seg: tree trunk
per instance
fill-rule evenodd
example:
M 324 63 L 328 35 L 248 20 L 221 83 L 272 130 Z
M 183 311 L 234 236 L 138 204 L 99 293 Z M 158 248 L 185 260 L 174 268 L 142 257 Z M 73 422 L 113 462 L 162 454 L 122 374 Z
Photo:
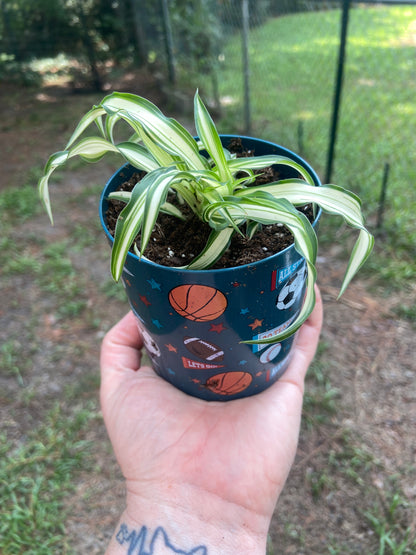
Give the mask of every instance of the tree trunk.
M 140 14 L 139 4 L 140 0 L 131 0 L 131 6 L 133 17 L 133 23 L 135 38 L 135 55 L 136 61 L 139 67 L 146 65 L 148 56 L 146 41 L 145 35 Z
M 173 40 L 171 24 L 169 11 L 168 0 L 162 0 L 163 18 L 163 22 L 164 38 L 166 51 L 168 71 L 168 76 L 170 84 L 175 84 L 176 80 L 175 61 L 174 57 Z
M 88 60 L 90 68 L 92 80 L 92 84 L 95 91 L 102 91 L 103 85 L 100 73 L 98 69 L 96 54 L 93 42 L 89 33 L 89 28 L 87 18 L 83 10 L 82 6 L 79 5 L 78 14 L 81 26 L 81 39 L 83 43 Z
M 10 54 L 14 55 L 16 60 L 20 59 L 19 43 L 17 40 L 12 27 L 10 23 L 9 13 L 6 7 L 4 0 L 0 0 L 0 11 L 3 21 L 3 34 L 4 36 L 3 41 L 4 47 L 6 54 Z

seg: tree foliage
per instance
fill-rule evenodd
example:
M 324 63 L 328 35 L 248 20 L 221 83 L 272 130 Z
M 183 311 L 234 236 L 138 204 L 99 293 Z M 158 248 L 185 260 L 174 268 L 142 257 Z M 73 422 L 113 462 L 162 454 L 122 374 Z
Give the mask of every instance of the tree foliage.
M 187 72 L 215 75 L 215 66 L 224 32 L 224 10 L 232 16 L 226 25 L 238 28 L 241 17 L 241 0 L 165 0 L 168 10 L 162 10 L 164 0 L 0 0 L 0 72 L 5 63 L 24 64 L 36 58 L 50 58 L 60 54 L 76 58 L 88 68 L 94 88 L 101 88 L 103 64 L 110 61 L 114 64 L 134 64 L 140 67 L 156 60 L 162 68 L 169 67 L 170 55 Z M 264 12 L 264 7 L 270 0 L 250 1 L 250 9 L 254 16 Z M 167 16 L 173 30 L 173 49 L 166 49 Z

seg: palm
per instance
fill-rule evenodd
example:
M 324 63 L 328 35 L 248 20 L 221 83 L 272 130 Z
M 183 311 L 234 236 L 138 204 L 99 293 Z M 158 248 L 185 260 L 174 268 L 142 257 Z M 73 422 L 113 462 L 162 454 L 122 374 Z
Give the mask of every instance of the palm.
M 187 396 L 156 376 L 150 368 L 143 367 L 139 372 L 130 372 L 120 380 L 120 373 L 112 373 L 103 384 L 102 392 L 103 410 L 110 437 L 128 486 L 141 492 L 163 490 L 171 484 L 189 487 L 201 492 L 221 497 L 226 501 L 258 513 L 272 513 L 276 498 L 283 486 L 295 453 L 302 397 L 301 389 L 283 378 L 270 390 L 251 398 L 225 403 L 210 403 Z

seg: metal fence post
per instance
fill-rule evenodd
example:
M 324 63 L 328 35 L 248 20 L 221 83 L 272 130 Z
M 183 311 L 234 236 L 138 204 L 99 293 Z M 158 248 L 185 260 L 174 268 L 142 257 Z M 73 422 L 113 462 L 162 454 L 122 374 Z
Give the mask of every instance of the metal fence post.
M 164 37 L 167 58 L 168 74 L 169 81 L 172 85 L 176 83 L 176 78 L 175 63 L 172 30 L 169 9 L 168 0 L 162 0 L 163 27 Z
M 327 184 L 331 181 L 335 150 L 339 113 L 341 101 L 344 68 L 347 38 L 350 4 L 351 6 L 351 0 L 343 0 L 342 16 L 341 21 L 341 32 L 338 61 L 335 90 L 334 93 L 332 117 L 327 163 L 325 180 Z
M 384 213 L 386 196 L 387 190 L 388 180 L 390 168 L 390 164 L 386 161 L 384 168 L 383 177 L 378 209 L 377 222 L 376 229 L 380 230 L 382 226 Z
M 244 108 L 245 130 L 247 134 L 251 134 L 251 116 L 250 93 L 250 82 L 249 59 L 249 0 L 242 0 L 242 40 L 243 60 L 244 82 Z

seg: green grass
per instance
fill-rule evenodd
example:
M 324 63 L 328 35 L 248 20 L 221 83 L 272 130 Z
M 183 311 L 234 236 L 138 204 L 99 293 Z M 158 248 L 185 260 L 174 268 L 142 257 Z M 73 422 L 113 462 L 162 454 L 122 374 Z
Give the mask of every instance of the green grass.
M 331 384 L 331 376 L 338 370 L 327 356 L 328 346 L 324 341 L 320 343 L 316 357 L 307 374 L 304 401 L 301 437 L 305 438 L 306 444 L 309 437 L 319 437 L 320 441 L 311 456 L 306 456 L 307 464 L 300 467 L 304 477 L 305 487 L 317 507 L 325 506 L 332 495 L 336 495 L 340 490 L 360 501 L 356 509 L 362 516 L 363 528 L 371 531 L 367 536 L 366 553 L 373 555 L 409 555 L 416 552 L 416 536 L 412 524 L 413 508 L 401 490 L 399 477 L 384 480 L 382 490 L 374 483 L 374 476 L 383 475 L 385 471 L 382 462 L 376 459 L 371 449 L 357 431 L 341 426 L 337 415 L 340 407 L 342 393 Z M 303 534 L 302 523 L 298 521 L 298 515 L 287 515 L 285 522 L 285 537 L 291 547 L 297 546 L 301 551 L 308 547 L 308 541 Z M 326 547 L 322 554 L 356 553 L 351 545 L 344 544 L 342 539 L 329 535 L 326 539 Z M 410 477 L 414 472 L 414 467 L 408 470 Z M 279 550 L 273 551 L 273 544 L 270 548 L 270 554 Z
M 70 416 L 63 414 L 57 405 L 47 416 L 42 424 L 30 432 L 20 445 L 14 445 L 4 434 L 0 442 L 0 503 L 2 516 L 0 520 L 0 552 L 6 555 L 51 555 L 56 553 L 67 554 L 71 553 L 65 534 L 65 512 L 63 500 L 73 486 L 73 479 L 76 472 L 88 465 L 88 443 L 85 439 L 85 434 L 92 419 L 96 417 L 96 411 L 85 408 Z
M 332 386 L 330 379 L 331 367 L 331 362 L 325 355 L 328 347 L 323 341 L 318 345 L 318 350 L 315 359 L 309 369 L 306 378 L 306 384 L 303 407 L 303 423 L 308 429 L 312 429 L 327 421 L 330 417 L 336 413 L 337 405 L 337 401 L 340 396 L 340 392 Z
M 401 304 L 395 311 L 398 317 L 404 319 L 408 320 L 411 324 L 413 328 L 416 328 L 416 307 L 413 303 L 411 306 L 407 306 L 403 304 Z
M 86 305 L 88 298 L 84 288 L 85 274 L 78 272 L 74 263 L 76 255 L 75 245 L 85 241 L 87 231 L 92 244 L 94 240 L 88 224 L 84 231 L 77 225 L 73 236 L 69 231 L 67 239 L 50 243 L 45 235 L 34 233 L 31 222 L 37 223 L 42 209 L 35 186 L 23 185 L 19 190 L 10 188 L 0 191 L 0 217 L 2 228 L 0 243 L 0 264 L 1 288 L 5 293 L 6 306 L 11 308 L 10 318 L 12 325 L 4 327 L 0 349 L 0 365 L 2 378 L 9 388 L 0 394 L 0 398 L 5 407 L 5 432 L 0 434 L 0 553 L 4 555 L 69 555 L 74 553 L 71 534 L 66 528 L 66 521 L 72 518 L 70 499 L 79 483 L 79 472 L 83 470 L 93 472 L 90 467 L 97 464 L 91 444 L 87 439 L 100 418 L 96 403 L 99 373 L 87 370 L 74 380 L 66 383 L 58 404 L 51 410 L 51 399 L 38 384 L 44 370 L 36 355 L 46 346 L 46 351 L 39 360 L 53 365 L 69 355 L 73 364 L 85 359 L 86 350 L 92 346 L 71 336 L 61 343 L 49 339 L 50 351 L 45 340 L 45 317 L 62 321 L 65 330 L 71 330 L 71 318 L 80 316 Z
M 25 185 L 17 189 L 16 187 L 11 187 L 3 191 L 0 195 L 0 217 L 3 224 L 7 223 L 11 225 L 16 222 L 20 223 L 26 221 L 41 211 L 41 207 L 37 190 L 37 187 L 30 185 Z M 29 173 L 34 176 L 35 171 Z
M 5 375 L 12 375 L 16 376 L 19 385 L 22 387 L 24 384 L 21 365 L 21 356 L 22 346 L 19 340 L 10 338 L 3 343 L 0 348 L 0 367 Z
M 416 112 L 416 61 L 412 39 L 415 31 L 416 7 L 401 6 L 397 7 L 357 7 L 351 10 L 343 95 L 334 170 L 332 181 L 357 193 L 362 199 L 371 227 L 376 217 L 385 162 L 391 165 L 387 191 L 387 204 L 382 232 L 378 237 L 369 273 L 384 283 L 394 277 L 394 286 L 402 286 L 403 282 L 413 279 L 416 273 L 416 153 L 414 146 L 414 120 Z M 303 126 L 302 153 L 323 177 L 326 163 L 334 83 L 338 50 L 340 9 L 283 16 L 268 20 L 265 25 L 254 28 L 250 36 L 250 61 L 253 134 L 277 142 L 299 152 L 298 129 Z M 242 129 L 242 78 L 240 36 L 234 36 L 224 50 L 224 60 L 220 76 L 221 96 L 229 98 L 225 118 L 218 128 L 223 132 L 230 131 L 230 126 Z
M 367 449 L 363 443 L 357 443 L 349 431 L 344 431 L 337 442 L 334 447 L 329 450 L 328 457 L 328 468 L 331 474 L 340 473 L 357 485 L 366 487 L 365 478 L 369 471 L 380 465 L 374 458 L 371 452 Z
M 105 281 L 104 281 L 100 288 L 100 290 L 106 297 L 111 298 L 117 299 L 121 302 L 127 303 L 127 296 L 124 288 L 121 282 L 116 283 L 112 278 L 109 278 Z
M 404 497 L 401 492 L 397 490 L 397 486 L 394 486 L 394 490 L 388 490 L 383 502 L 377 502 L 371 509 L 364 512 L 364 516 L 374 531 L 378 540 L 378 548 L 377 555 L 411 555 L 415 553 L 416 549 L 416 538 L 408 522 L 412 509 L 409 503 Z
M 31 244 L 27 245 L 22 249 L 17 248 L 11 236 L 6 236 L 1 239 L 0 262 L 2 266 L 2 276 L 5 278 L 23 274 L 28 279 L 34 280 L 42 291 L 48 295 L 53 295 L 57 300 L 57 313 L 58 317 L 76 316 L 83 311 L 87 303 L 83 287 L 83 276 L 77 273 L 68 254 L 71 247 L 71 240 L 66 240 L 48 245 L 44 245 L 40 248 Z
M 74 268 L 70 258 L 67 253 L 69 249 L 69 240 L 54 243 L 44 248 L 43 255 L 42 265 L 37 275 L 37 280 L 45 293 L 52 293 L 61 300 L 58 311 L 61 316 L 74 316 L 80 313 L 86 305 L 86 301 L 83 296 L 82 281 Z

